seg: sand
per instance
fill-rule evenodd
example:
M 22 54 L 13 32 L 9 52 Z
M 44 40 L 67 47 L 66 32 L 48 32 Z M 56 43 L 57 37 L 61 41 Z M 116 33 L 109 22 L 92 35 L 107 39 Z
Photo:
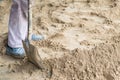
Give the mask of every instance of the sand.
M 119 0 L 35 0 L 35 4 L 33 6 L 33 32 L 37 34 L 42 34 L 46 36 L 46 39 L 41 41 L 33 42 L 33 44 L 37 46 L 40 55 L 43 61 L 45 62 L 47 61 L 52 67 L 53 72 L 51 73 L 53 74 L 51 78 L 47 78 L 47 77 L 44 73 L 31 63 L 29 62 L 25 59 L 21 60 L 22 59 L 15 59 L 9 56 L 5 55 L 5 46 L 4 46 L 6 42 L 5 40 L 7 36 L 6 31 L 7 33 L 7 28 L 9 17 L 9 12 L 11 4 L 11 0 L 4 0 L 0 5 L 0 60 L 0 80 L 55 80 L 120 80 L 120 25 L 120 8 L 119 10 L 120 4 L 119 6 L 120 2 Z

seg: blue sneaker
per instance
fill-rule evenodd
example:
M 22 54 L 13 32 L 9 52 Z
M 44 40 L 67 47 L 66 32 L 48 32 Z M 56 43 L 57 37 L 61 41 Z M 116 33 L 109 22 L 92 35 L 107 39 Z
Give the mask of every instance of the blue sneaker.
M 43 40 L 44 38 L 45 37 L 41 35 L 37 35 L 33 34 L 31 38 L 31 40 L 38 41 L 39 40 Z
M 25 53 L 24 48 L 19 47 L 21 48 L 11 48 L 11 47 L 7 45 L 6 50 L 6 54 L 12 56 L 16 58 L 24 58 L 25 57 Z
M 7 45 L 6 50 L 6 54 L 12 56 L 16 58 L 24 58 L 26 56 L 25 51 L 23 47 L 17 48 L 13 48 Z M 45 37 L 41 35 L 37 35 L 33 34 L 31 37 L 31 40 L 38 41 L 39 40 L 43 40 L 44 38 Z

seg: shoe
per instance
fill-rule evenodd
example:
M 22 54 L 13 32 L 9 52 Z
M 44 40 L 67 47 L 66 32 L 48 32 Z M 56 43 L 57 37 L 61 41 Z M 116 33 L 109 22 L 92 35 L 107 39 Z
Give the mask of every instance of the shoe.
M 6 48 L 6 54 L 12 56 L 16 58 L 21 58 L 21 59 L 25 57 L 26 56 L 25 51 L 23 47 L 15 48 L 13 48 L 7 45 Z M 37 35 L 33 34 L 31 37 L 31 40 L 38 41 L 39 40 L 43 40 L 44 38 L 45 37 L 41 35 Z
M 16 58 L 21 58 L 21 59 L 25 57 L 25 53 L 24 48 L 20 47 L 21 48 L 11 48 L 11 47 L 7 45 L 6 48 L 6 54 L 12 56 Z
M 38 35 L 32 34 L 31 39 L 32 40 L 36 41 L 41 40 L 45 39 L 44 38 L 44 36 L 40 35 Z

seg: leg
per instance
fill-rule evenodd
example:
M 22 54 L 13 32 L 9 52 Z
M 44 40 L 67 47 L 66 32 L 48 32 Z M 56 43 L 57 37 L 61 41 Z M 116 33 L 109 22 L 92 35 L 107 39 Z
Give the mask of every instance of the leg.
M 13 0 L 13 5 L 12 5 L 10 17 L 9 22 L 9 28 L 8 41 L 8 45 L 13 48 L 22 47 L 22 40 L 25 40 L 27 33 L 28 28 L 27 25 L 28 23 L 27 18 L 28 6 L 27 2 L 28 4 L 27 0 Z
M 23 48 L 22 40 L 25 40 L 26 36 L 27 38 L 28 28 L 28 0 L 13 0 L 13 4 L 11 10 L 10 18 L 9 23 L 9 27 L 8 42 L 8 46 L 6 48 L 6 54 L 11 55 L 17 58 L 23 58 L 25 56 L 25 52 Z M 31 39 L 34 40 L 40 40 L 44 38 L 43 36 L 39 35 L 40 36 L 32 35 Z

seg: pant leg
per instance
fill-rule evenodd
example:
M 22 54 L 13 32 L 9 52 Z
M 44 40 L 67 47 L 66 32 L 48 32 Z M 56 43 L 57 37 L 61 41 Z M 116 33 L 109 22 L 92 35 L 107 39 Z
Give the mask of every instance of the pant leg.
M 26 40 L 25 39 L 27 35 L 28 27 L 28 21 L 26 15 L 27 17 L 28 7 L 28 0 L 13 0 L 13 4 L 12 4 L 10 16 L 9 23 L 8 28 L 9 26 L 8 30 L 9 28 L 8 35 L 8 44 L 9 46 L 14 48 L 21 47 L 22 47 L 22 40 Z

